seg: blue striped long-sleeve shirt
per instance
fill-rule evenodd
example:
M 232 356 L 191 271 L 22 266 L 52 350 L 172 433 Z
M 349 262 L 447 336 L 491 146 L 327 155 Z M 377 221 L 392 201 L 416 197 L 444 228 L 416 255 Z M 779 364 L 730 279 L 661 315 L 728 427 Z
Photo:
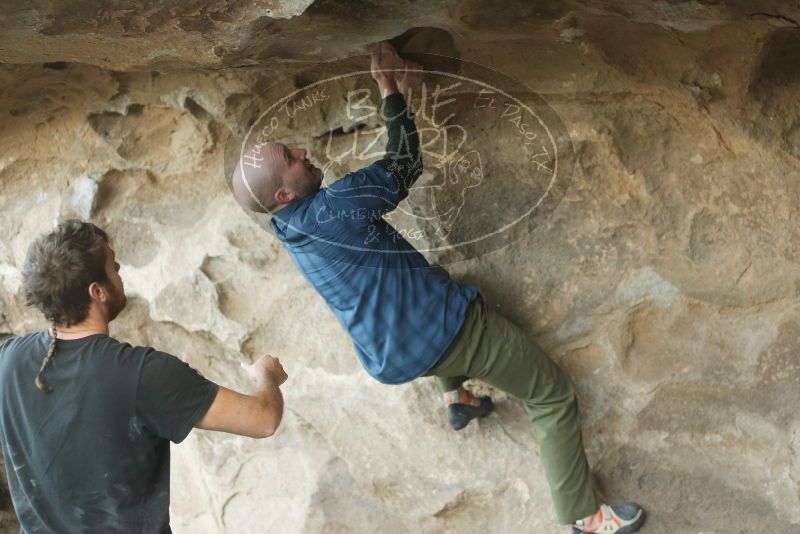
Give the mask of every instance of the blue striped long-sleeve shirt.
M 389 384 L 404 383 L 423 375 L 441 359 L 460 330 L 470 303 L 478 294 L 474 287 L 452 280 L 431 268 L 427 260 L 381 216 L 397 206 L 421 172 L 421 162 L 413 116 L 407 113 L 403 96 L 398 93 L 384 99 L 384 113 L 387 118 L 388 135 L 387 158 L 348 174 L 315 194 L 285 207 L 274 214 L 270 224 L 299 270 L 323 298 L 352 339 L 356 353 L 367 372 L 381 382 Z

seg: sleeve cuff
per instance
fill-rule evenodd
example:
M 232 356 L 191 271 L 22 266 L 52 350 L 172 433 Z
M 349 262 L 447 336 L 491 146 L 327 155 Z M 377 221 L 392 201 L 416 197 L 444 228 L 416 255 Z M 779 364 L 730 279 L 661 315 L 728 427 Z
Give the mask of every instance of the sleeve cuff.
M 210 386 L 205 395 L 183 428 L 174 437 L 171 441 L 176 444 L 181 443 L 188 435 L 195 426 L 203 417 L 207 412 L 213 403 L 219 391 L 219 385 L 209 381 Z
M 401 114 L 407 107 L 406 101 L 402 93 L 398 92 L 387 96 L 383 100 L 383 117 L 385 120 L 389 120 Z

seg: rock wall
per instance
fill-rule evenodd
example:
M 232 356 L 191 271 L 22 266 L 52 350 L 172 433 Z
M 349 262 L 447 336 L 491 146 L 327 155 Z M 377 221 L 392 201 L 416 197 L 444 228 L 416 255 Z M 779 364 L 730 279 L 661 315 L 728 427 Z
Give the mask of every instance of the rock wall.
M 482 64 L 521 82 L 543 98 L 562 120 L 573 146 L 572 170 L 557 205 L 501 247 L 446 259 L 452 275 L 478 286 L 490 302 L 537 339 L 574 379 L 579 393 L 587 450 L 600 488 L 610 500 L 635 499 L 650 510 L 648 533 L 800 532 L 800 362 L 800 54 L 800 6 L 795 2 L 428 2 L 390 1 L 130 2 L 110 1 L 4 5 L 0 10 L 0 213 L 5 238 L 0 244 L 0 332 L 14 336 L 46 326 L 19 298 L 20 267 L 30 240 L 68 215 L 90 219 L 111 233 L 130 305 L 112 327 L 112 336 L 179 354 L 209 378 L 235 388 L 248 387 L 238 365 L 266 351 L 281 357 L 289 373 L 284 424 L 276 436 L 263 442 L 197 431 L 174 450 L 172 519 L 175 532 L 558 532 L 533 437 L 520 404 L 496 391 L 497 412 L 457 434 L 448 430 L 435 384 L 427 378 L 397 387 L 382 386 L 362 372 L 347 337 L 276 241 L 236 206 L 225 181 L 225 143 L 242 123 L 244 110 L 281 79 L 302 86 L 303 67 L 349 57 L 358 65 L 364 43 L 399 36 L 411 28 L 436 28 L 408 45 Z M 484 194 L 464 205 L 478 219 L 514 200 L 513 176 L 487 171 Z M 321 142 L 312 136 L 353 126 L 319 109 L 292 126 L 296 141 L 320 159 Z M 515 149 L 512 141 L 474 126 L 473 139 L 502 147 L 488 158 L 499 162 Z

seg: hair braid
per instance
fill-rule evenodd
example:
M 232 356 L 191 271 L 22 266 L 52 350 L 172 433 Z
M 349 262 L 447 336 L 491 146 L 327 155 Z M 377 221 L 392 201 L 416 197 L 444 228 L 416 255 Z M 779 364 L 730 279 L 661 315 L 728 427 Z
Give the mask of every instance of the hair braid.
M 56 348 L 57 334 L 56 323 L 52 322 L 52 338 L 50 343 L 48 352 L 44 359 L 41 367 L 35 378 L 36 387 L 43 392 L 48 392 L 52 389 L 42 380 L 42 376 L 45 370 L 53 356 Z

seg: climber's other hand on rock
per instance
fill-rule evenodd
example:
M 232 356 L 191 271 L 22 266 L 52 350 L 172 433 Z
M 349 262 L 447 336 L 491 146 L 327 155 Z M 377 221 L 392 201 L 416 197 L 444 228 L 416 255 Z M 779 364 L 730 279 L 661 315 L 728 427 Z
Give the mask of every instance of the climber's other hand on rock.
M 403 68 L 403 61 L 398 55 L 393 46 L 387 40 L 368 46 L 371 58 L 371 74 L 373 78 L 378 84 L 383 97 L 398 91 L 394 76 L 396 70 Z
M 424 67 L 420 64 L 410 60 L 403 60 L 403 68 L 395 71 L 395 80 L 399 90 L 403 95 L 408 105 L 410 106 L 412 97 L 420 92 L 422 81 Z

